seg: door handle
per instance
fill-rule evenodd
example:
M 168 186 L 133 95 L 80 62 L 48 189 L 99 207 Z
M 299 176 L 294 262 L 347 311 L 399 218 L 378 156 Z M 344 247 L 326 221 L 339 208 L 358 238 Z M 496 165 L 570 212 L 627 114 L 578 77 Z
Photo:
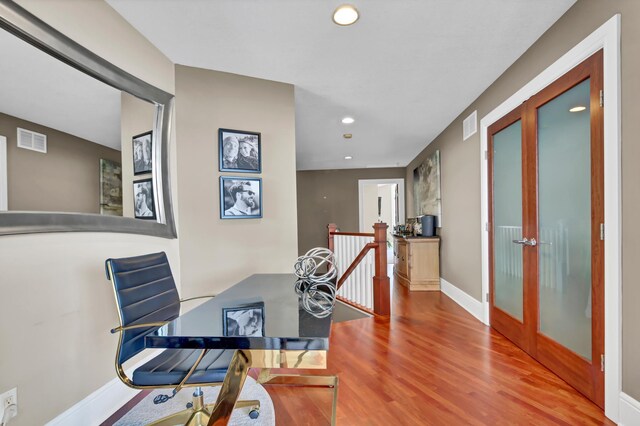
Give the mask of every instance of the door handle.
M 512 240 L 513 243 L 529 246 L 533 246 L 532 247 L 537 245 L 537 241 L 533 237 L 530 241 L 526 238 L 525 238 L 521 240 Z

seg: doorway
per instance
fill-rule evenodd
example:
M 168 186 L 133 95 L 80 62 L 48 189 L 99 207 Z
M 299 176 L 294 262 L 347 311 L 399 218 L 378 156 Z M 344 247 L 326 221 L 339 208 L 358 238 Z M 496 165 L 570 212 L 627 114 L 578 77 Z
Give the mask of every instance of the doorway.
M 604 153 L 602 88 L 603 84 L 603 54 L 600 50 L 488 127 L 489 249 L 489 301 L 491 326 L 604 409 Z
M 368 233 L 372 232 L 372 225 L 376 222 L 384 222 L 388 224 L 387 237 L 389 250 L 388 259 L 393 259 L 393 240 L 392 235 L 394 226 L 405 222 L 404 198 L 404 179 L 362 179 L 358 181 L 359 193 L 359 232 L 364 233 Z

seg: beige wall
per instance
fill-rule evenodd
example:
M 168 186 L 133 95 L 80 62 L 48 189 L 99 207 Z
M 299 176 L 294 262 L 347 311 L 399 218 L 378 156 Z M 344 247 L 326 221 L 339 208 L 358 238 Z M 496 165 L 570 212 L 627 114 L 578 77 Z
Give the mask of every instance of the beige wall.
M 0 113 L 0 135 L 7 136 L 7 153 L 8 209 L 15 211 L 48 211 L 90 213 L 100 214 L 100 159 L 108 159 L 121 164 L 121 152 L 78 137 L 8 115 Z M 17 147 L 17 127 L 47 135 L 47 153 L 42 153 Z
M 153 129 L 155 107 L 149 103 L 126 93 L 122 93 L 121 101 L 122 121 L 121 125 L 122 151 L 123 164 L 122 166 L 123 180 L 123 215 L 127 217 L 134 217 L 134 203 L 133 182 L 137 180 L 151 178 L 151 173 L 138 175 L 134 175 L 133 164 L 133 145 L 132 138 L 137 135 L 147 132 Z
M 168 253 L 175 274 L 179 276 L 180 266 L 177 241 L 136 235 L 103 233 L 54 233 L 0 237 L 0 339 L 0 392 L 18 386 L 20 414 L 10 422 L 12 426 L 27 426 L 44 424 L 115 378 L 114 359 L 117 337 L 108 332 L 118 321 L 110 285 L 106 279 L 103 266 L 106 258 L 128 256 L 164 250 Z M 173 93 L 174 81 L 174 65 L 101 0 L 52 2 L 33 0 L 19 0 L 20 4 L 42 19 L 106 59 L 154 85 Z
M 327 224 L 336 223 L 343 232 L 359 232 L 359 210 L 358 179 L 400 179 L 405 177 L 405 168 L 385 168 L 377 169 L 370 169 L 353 169 L 302 171 L 297 172 L 298 210 L 298 250 L 301 255 L 313 247 L 327 247 Z M 404 218 L 399 219 L 403 222 Z
M 636 0 L 603 1 L 599 0 L 580 0 L 515 63 L 408 165 L 406 170 L 408 211 L 412 211 L 413 202 L 411 193 L 413 170 L 434 149 L 441 150 L 442 196 L 443 216 L 441 264 L 442 277 L 477 299 L 481 298 L 480 168 L 480 135 L 476 134 L 466 141 L 462 141 L 462 120 L 477 108 L 479 119 L 487 114 L 615 14 L 621 12 L 622 138 L 622 260 L 623 300 L 622 371 L 623 391 L 640 400 L 640 367 L 636 362 L 640 357 L 640 312 L 637 307 L 640 291 L 637 278 L 640 274 L 638 255 L 640 251 L 640 226 L 636 218 L 640 203 L 640 168 L 636 165 L 640 154 L 640 145 L 636 141 L 640 128 L 640 107 L 637 102 L 640 92 L 640 57 L 637 52 L 640 45 L 640 2 Z
M 176 116 L 178 145 L 178 163 L 180 202 L 180 246 L 183 285 L 185 296 L 219 292 L 250 274 L 258 272 L 291 272 L 297 255 L 296 227 L 295 120 L 293 85 L 224 73 L 176 65 Z M 258 174 L 218 172 L 218 128 L 225 128 L 261 132 L 262 158 L 262 172 Z M 220 220 L 219 191 L 219 178 L 221 174 L 227 176 L 262 177 L 262 219 Z

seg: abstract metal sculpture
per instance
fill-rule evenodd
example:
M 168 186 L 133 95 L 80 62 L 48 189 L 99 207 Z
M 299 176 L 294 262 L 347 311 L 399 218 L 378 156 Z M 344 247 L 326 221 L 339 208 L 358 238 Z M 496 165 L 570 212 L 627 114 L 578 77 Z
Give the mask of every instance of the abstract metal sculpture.
M 294 272 L 298 279 L 295 284 L 295 291 L 301 296 L 303 308 L 315 317 L 321 318 L 329 316 L 332 312 L 335 304 L 336 290 L 335 279 L 337 275 L 337 270 L 335 266 L 335 258 L 333 252 L 325 248 L 315 248 L 310 250 L 304 255 L 299 257 L 294 266 Z M 326 267 L 326 272 L 321 272 L 320 267 Z

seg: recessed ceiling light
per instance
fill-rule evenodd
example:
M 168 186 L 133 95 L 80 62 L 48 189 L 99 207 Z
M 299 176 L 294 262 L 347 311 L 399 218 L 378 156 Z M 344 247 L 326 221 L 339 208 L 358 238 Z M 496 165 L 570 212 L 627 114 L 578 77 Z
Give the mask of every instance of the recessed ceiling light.
M 345 156 L 344 159 L 347 160 L 351 160 L 352 158 L 352 156 Z
M 355 7 L 351 5 L 341 5 L 334 11 L 333 18 L 334 23 L 341 26 L 346 26 L 351 25 L 357 21 L 359 17 L 359 13 Z
M 352 134 L 348 133 L 344 134 L 343 133 L 343 137 L 346 139 L 350 139 L 352 138 Z
M 568 111 L 573 112 L 580 112 L 586 110 L 586 107 L 584 106 L 575 106 Z
M 345 117 L 341 120 L 343 124 L 351 124 L 355 122 L 354 118 L 350 117 Z

